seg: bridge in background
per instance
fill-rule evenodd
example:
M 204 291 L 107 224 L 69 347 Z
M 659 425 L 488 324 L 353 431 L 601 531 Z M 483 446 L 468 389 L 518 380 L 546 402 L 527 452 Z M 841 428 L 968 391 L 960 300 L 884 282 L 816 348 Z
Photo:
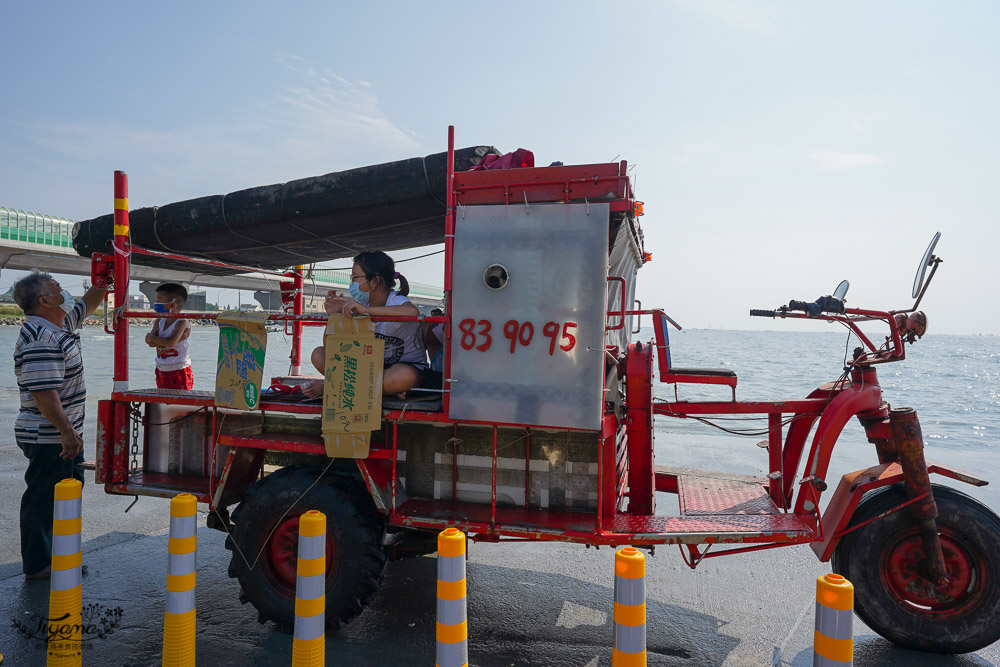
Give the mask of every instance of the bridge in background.
M 37 269 L 53 273 L 90 276 L 90 259 L 82 257 L 73 249 L 72 240 L 73 220 L 13 209 L 0 206 L 0 268 L 23 270 Z M 222 276 L 133 265 L 131 269 L 131 280 L 140 281 L 138 287 L 152 302 L 155 286 L 163 282 L 176 282 L 187 285 L 252 291 L 256 300 L 267 310 L 280 310 L 280 288 L 276 279 L 261 273 L 251 273 Z M 345 269 L 328 269 L 318 268 L 305 281 L 306 309 L 321 307 L 323 297 L 328 289 L 348 290 L 350 271 Z M 410 282 L 410 298 L 419 306 L 440 305 L 444 292 L 438 287 Z

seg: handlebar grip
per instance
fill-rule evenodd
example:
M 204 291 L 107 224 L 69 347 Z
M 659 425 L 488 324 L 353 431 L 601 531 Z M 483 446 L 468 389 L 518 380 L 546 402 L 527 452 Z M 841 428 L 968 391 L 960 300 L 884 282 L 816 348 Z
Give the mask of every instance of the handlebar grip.
M 750 309 L 750 317 L 766 317 L 775 318 L 777 313 L 773 310 Z
M 809 303 L 804 301 L 790 300 L 788 306 L 789 310 L 796 310 L 805 312 L 809 312 Z

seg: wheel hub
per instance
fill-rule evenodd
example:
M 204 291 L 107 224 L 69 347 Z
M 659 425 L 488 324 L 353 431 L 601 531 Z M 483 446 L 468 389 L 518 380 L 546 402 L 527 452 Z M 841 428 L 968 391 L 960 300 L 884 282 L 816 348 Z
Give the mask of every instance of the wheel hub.
M 960 543 L 952 536 L 942 530 L 940 537 L 942 551 L 948 582 L 942 586 L 935 586 L 928 577 L 924 547 L 919 534 L 912 534 L 896 543 L 888 555 L 885 572 L 888 585 L 893 588 L 899 597 L 916 606 L 936 610 L 953 607 L 954 603 L 961 601 L 969 590 L 977 575 L 977 569 Z
M 277 579 L 290 589 L 294 590 L 296 585 L 297 567 L 298 531 L 300 515 L 286 517 L 276 528 L 268 544 L 266 553 L 272 570 Z M 326 572 L 330 572 L 333 566 L 335 553 L 335 544 L 328 530 L 326 538 Z

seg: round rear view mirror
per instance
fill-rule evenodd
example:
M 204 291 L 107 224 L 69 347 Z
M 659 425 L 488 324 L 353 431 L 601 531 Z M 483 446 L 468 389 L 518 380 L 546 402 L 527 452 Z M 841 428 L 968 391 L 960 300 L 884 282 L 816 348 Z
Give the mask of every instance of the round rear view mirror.
M 849 281 L 843 280 L 837 287 L 833 294 L 833 297 L 839 300 L 843 301 L 849 288 Z
M 927 267 L 931 265 L 933 257 L 933 252 L 941 235 L 941 232 L 936 232 L 932 239 L 923 256 L 918 267 L 915 277 L 911 297 L 915 298 L 918 296 L 923 286 Z

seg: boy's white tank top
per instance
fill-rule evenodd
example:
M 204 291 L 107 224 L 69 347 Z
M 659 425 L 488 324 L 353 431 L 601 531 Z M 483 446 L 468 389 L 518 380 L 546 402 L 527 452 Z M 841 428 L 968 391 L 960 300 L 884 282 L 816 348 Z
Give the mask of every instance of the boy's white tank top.
M 156 367 L 162 371 L 180 370 L 190 365 L 190 358 L 188 352 L 189 341 L 185 339 L 180 341 L 173 348 L 156 348 Z M 174 329 L 182 320 L 178 319 L 172 320 L 168 326 L 164 326 L 167 320 L 157 319 L 158 336 L 166 338 L 172 335 Z

